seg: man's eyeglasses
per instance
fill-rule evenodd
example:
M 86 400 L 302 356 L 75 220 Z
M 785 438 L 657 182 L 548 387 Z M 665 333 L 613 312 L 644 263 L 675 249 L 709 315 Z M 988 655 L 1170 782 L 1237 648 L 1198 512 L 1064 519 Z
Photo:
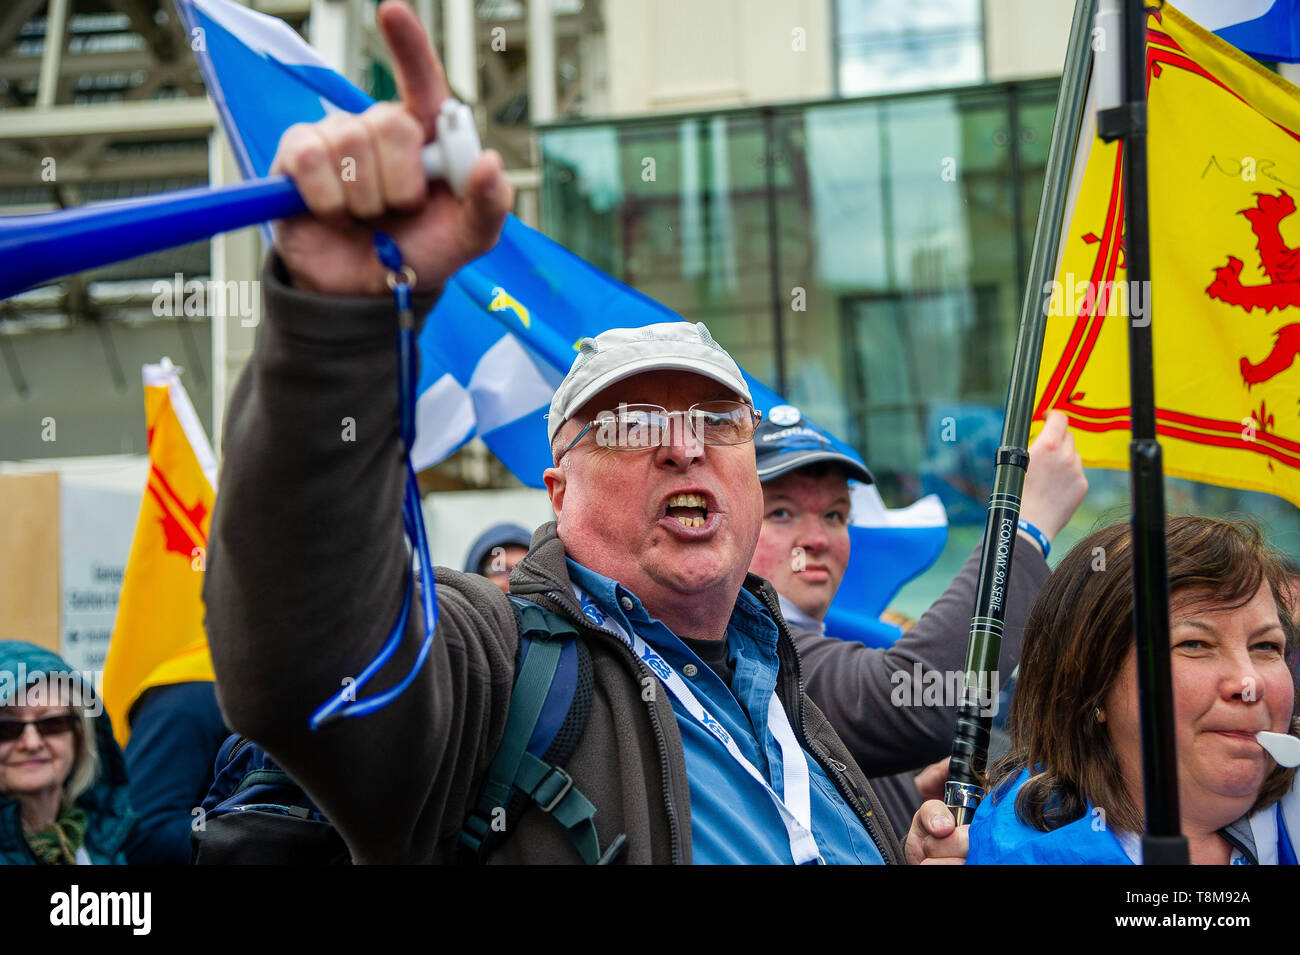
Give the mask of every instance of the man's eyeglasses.
M 77 719 L 75 714 L 64 714 L 50 716 L 35 720 L 25 720 L 0 717 L 0 743 L 17 741 L 24 733 L 27 725 L 34 725 L 42 738 L 73 731 Z
M 641 451 L 686 440 L 688 428 L 691 441 L 708 445 L 723 446 L 741 444 L 751 440 L 763 414 L 742 401 L 719 400 L 697 403 L 685 411 L 669 411 L 661 406 L 646 404 L 620 404 L 618 411 L 601 411 L 557 457 L 556 463 L 590 431 L 595 430 L 597 444 L 615 451 Z

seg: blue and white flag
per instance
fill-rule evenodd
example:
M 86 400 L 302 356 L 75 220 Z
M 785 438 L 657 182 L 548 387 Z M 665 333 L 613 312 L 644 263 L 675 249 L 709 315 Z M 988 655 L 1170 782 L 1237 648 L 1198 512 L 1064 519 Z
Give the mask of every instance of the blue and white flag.
M 1173 5 L 1181 12 L 1231 45 L 1257 59 L 1266 62 L 1300 62 L 1300 0 L 1180 0 Z
M 613 327 L 635 327 L 683 319 L 664 306 L 606 274 L 511 216 L 496 247 L 460 270 L 449 281 L 420 335 L 421 375 L 417 386 L 416 437 L 410 458 L 417 471 L 435 464 L 478 436 L 520 481 L 542 488 L 541 473 L 552 464 L 545 420 L 552 394 L 575 358 L 578 340 Z M 286 23 L 228 0 L 177 0 L 206 82 L 245 178 L 266 177 L 283 132 L 294 123 L 312 122 L 338 111 L 363 112 L 374 100 L 332 70 Z M 898 512 L 886 509 L 872 486 L 860 486 L 854 492 L 853 556 L 831 613 L 835 635 L 879 645 L 892 642 L 900 631 L 875 619 L 902 586 L 933 563 L 946 542 L 946 520 L 937 499 L 928 498 Z M 756 408 L 765 411 L 786 401 L 746 373 Z M 859 460 L 853 448 L 834 438 L 835 448 Z
M 280 19 L 263 14 L 231 0 L 175 0 L 207 88 L 217 110 L 244 178 L 261 178 L 267 176 L 282 133 L 295 123 L 316 121 L 333 112 L 363 112 L 375 101 L 329 66 L 293 29 Z
M 903 586 L 931 566 L 947 544 L 948 524 L 946 513 L 938 497 L 930 493 L 906 508 L 887 509 L 875 485 L 851 482 L 850 560 L 841 584 L 825 618 L 826 634 L 845 640 L 852 640 L 876 647 L 891 646 L 902 633 L 901 628 L 878 619 Z

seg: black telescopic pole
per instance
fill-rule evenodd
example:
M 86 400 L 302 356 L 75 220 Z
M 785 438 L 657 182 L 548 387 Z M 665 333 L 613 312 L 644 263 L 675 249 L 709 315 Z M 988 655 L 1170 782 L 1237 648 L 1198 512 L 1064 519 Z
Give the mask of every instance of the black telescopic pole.
M 1144 817 L 1143 860 L 1145 864 L 1188 864 L 1188 845 L 1181 833 L 1170 661 L 1168 572 L 1162 454 L 1157 438 L 1154 390 L 1147 159 L 1147 72 L 1146 15 L 1143 0 L 1123 0 L 1123 105 L 1098 113 L 1098 129 L 1105 139 L 1122 139 L 1125 222 L 1125 257 L 1130 303 L 1129 344 L 1131 424 L 1130 467 L 1132 510 L 1134 623 L 1143 760 Z M 1146 307 L 1132 308 L 1137 301 Z
M 1021 493 L 1028 460 L 1027 446 L 1048 307 L 1056 271 L 1057 252 L 1087 87 L 1091 56 L 1089 41 L 1096 0 L 1077 0 L 1057 103 L 1037 224 L 1012 365 L 1001 445 L 998 450 L 983 543 L 966 660 L 966 682 L 958 711 L 944 800 L 959 825 L 969 824 L 982 796 L 990 730 L 996 702 L 994 675 L 998 669 L 1010 568 L 1017 535 Z

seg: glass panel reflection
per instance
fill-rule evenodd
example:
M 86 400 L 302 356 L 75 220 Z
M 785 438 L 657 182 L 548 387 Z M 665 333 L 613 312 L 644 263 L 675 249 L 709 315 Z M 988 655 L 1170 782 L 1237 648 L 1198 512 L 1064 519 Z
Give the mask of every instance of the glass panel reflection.
M 980 82 L 984 78 L 981 0 L 928 0 L 924 3 L 901 4 L 894 0 L 836 0 L 838 91 L 844 95 L 870 95 L 907 90 L 940 88 Z
M 907 505 L 927 492 L 940 494 L 952 522 L 949 545 L 934 568 L 904 589 L 895 606 L 915 617 L 939 595 L 978 541 L 982 529 L 1050 138 L 1057 82 L 1039 81 L 940 92 L 616 122 L 561 125 L 542 131 L 544 223 L 548 235 L 694 321 L 703 320 L 739 362 L 863 453 L 891 507 Z M 1300 554 L 1300 511 L 1278 498 L 1170 479 L 1169 511 L 1259 516 L 1276 545 Z M 1127 473 L 1093 470 L 1089 498 L 1053 548 L 1054 558 L 1100 523 L 1127 517 Z

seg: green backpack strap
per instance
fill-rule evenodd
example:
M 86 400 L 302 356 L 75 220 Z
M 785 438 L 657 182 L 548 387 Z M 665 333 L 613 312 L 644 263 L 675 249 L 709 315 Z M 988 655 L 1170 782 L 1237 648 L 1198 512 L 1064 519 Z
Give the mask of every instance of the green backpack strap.
M 490 836 L 501 829 L 492 823 L 502 821 L 515 791 L 525 794 L 533 804 L 562 824 L 585 864 L 599 864 L 611 861 L 627 840 L 620 834 L 602 856 L 594 823 L 595 807 L 574 785 L 572 777 L 561 767 L 543 759 L 573 702 L 567 700 L 566 711 L 557 721 L 553 712 L 546 734 L 529 749 L 529 743 L 536 731 L 562 663 L 566 643 L 577 639 L 578 633 L 571 623 L 531 602 L 512 597 L 525 647 L 513 690 L 502 739 L 488 772 L 475 808 L 466 821 L 461 833 L 461 843 L 481 860 L 490 846 Z M 576 653 L 572 653 L 569 665 L 576 669 Z
M 232 796 L 240 793 L 254 785 L 282 785 L 289 783 L 296 786 L 283 771 L 277 768 L 263 768 L 249 772 L 243 777 L 233 791 Z

